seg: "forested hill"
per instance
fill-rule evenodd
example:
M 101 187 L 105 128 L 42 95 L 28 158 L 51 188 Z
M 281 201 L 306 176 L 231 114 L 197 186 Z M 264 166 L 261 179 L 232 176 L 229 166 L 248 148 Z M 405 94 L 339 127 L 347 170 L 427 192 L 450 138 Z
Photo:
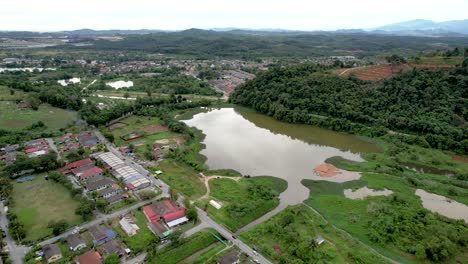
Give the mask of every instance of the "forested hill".
M 272 69 L 239 87 L 231 97 L 233 103 L 249 106 L 261 112 L 283 121 L 313 124 L 342 131 L 375 135 L 381 135 L 390 130 L 420 135 L 417 139 L 419 144 L 466 153 L 468 153 L 468 58 L 462 66 L 449 72 L 429 72 L 417 70 L 393 78 L 380 83 L 368 83 L 351 78 L 340 77 L 329 73 L 323 67 L 307 64 Z M 317 118 L 319 114 L 330 118 Z

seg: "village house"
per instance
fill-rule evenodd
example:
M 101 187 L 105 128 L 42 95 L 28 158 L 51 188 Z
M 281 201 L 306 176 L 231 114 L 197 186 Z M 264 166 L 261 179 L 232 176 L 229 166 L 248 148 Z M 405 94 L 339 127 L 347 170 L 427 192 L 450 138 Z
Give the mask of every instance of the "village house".
M 100 168 L 96 166 L 91 167 L 82 169 L 84 168 L 82 167 L 73 169 L 72 172 L 75 177 L 79 180 L 87 180 L 98 176 L 102 176 L 103 172 L 104 171 Z
M 115 234 L 113 230 L 111 229 L 104 230 L 100 225 L 91 226 L 88 230 L 92 236 L 93 242 L 94 247 L 104 244 L 106 242 L 111 240 L 115 238 Z
M 96 136 L 92 131 L 81 131 L 77 136 L 77 138 L 80 144 L 85 148 L 93 148 L 99 144 L 100 142 L 98 138 Z
M 51 263 L 56 261 L 62 258 L 62 255 L 60 250 L 58 246 L 54 244 L 48 244 L 43 247 L 44 256 L 48 263 Z
M 137 234 L 140 229 L 134 222 L 131 216 L 124 216 L 119 222 L 119 224 L 121 228 L 125 233 L 129 237 Z
M 170 228 L 179 225 L 188 221 L 185 208 L 179 206 L 175 204 L 169 200 L 165 200 L 143 207 L 143 211 L 149 223 L 149 228 L 157 235 L 161 238 L 165 238 L 166 236 L 170 234 Z
M 92 160 L 88 158 L 80 160 L 68 164 L 61 169 L 63 175 L 68 174 L 74 169 L 81 168 L 89 168 L 93 166 L 94 166 L 94 164 Z
M 48 145 L 45 139 L 35 139 L 37 140 L 32 140 L 25 143 L 25 152 L 26 154 L 29 158 L 36 157 L 47 154 L 49 153 L 48 146 Z
M 116 195 L 106 198 L 105 199 L 106 205 L 112 205 L 120 202 L 129 197 L 129 195 L 125 193 L 123 194 Z
M 108 178 L 103 178 L 103 179 L 95 181 L 89 182 L 85 185 L 85 190 L 89 192 L 98 191 L 111 187 L 114 183 L 114 181 Z
M 124 249 L 122 248 L 116 240 L 112 240 L 105 243 L 101 246 L 102 250 L 103 256 L 107 256 L 111 254 L 115 254 L 119 256 L 120 257 L 124 255 L 125 253 Z
M 112 186 L 102 190 L 98 192 L 98 193 L 97 197 L 106 199 L 107 198 L 114 196 L 121 193 L 122 191 L 121 187 L 117 184 L 113 184 Z
M 75 263 L 78 264 L 102 264 L 101 255 L 97 252 L 93 250 L 91 250 L 75 258 Z
M 73 251 L 78 251 L 84 248 L 86 248 L 86 244 L 83 240 L 80 234 L 76 233 L 77 234 L 72 234 L 66 237 L 66 240 L 70 250 Z

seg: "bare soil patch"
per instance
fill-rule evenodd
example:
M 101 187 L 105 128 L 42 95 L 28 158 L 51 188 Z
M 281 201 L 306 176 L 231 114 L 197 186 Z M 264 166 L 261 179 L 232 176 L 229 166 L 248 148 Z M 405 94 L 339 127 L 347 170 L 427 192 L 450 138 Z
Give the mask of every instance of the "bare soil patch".
M 128 126 L 128 124 L 123 122 L 117 122 L 115 123 L 114 123 L 108 126 L 108 129 L 112 131 L 123 127 Z
M 156 133 L 165 132 L 169 131 L 168 127 L 164 126 L 160 124 L 154 124 L 152 125 L 151 125 L 141 128 L 140 131 L 143 131 L 148 134 L 152 134 Z

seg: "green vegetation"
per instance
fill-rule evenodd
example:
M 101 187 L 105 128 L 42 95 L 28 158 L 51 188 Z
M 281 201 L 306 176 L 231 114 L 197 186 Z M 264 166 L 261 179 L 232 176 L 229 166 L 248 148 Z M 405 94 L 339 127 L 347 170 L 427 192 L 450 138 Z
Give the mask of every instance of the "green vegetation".
M 50 131 L 65 127 L 76 120 L 77 116 L 76 112 L 69 111 L 43 104 L 39 106 L 38 110 L 26 109 L 21 109 L 14 103 L 0 102 L 0 126 L 2 129 L 15 130 L 19 130 L 32 125 L 40 121 L 44 123 L 47 131 Z
M 48 226 L 51 221 L 64 220 L 71 226 L 81 223 L 81 219 L 79 215 L 75 214 L 75 210 L 79 207 L 79 201 L 75 200 L 67 189 L 59 184 L 51 181 L 46 181 L 43 174 L 41 175 L 36 175 L 33 181 L 21 183 L 14 183 L 12 197 L 13 202 L 11 210 L 17 215 L 19 223 L 23 224 L 26 232 L 25 240 L 33 241 L 41 239 L 52 234 L 52 230 Z
M 213 247 L 205 252 L 204 252 L 193 261 L 189 263 L 193 264 L 198 264 L 217 263 L 216 260 L 227 252 L 225 251 L 226 247 L 227 246 L 221 243 L 220 244 Z M 223 252 L 222 253 L 222 254 L 219 253 Z
M 25 97 L 25 93 L 21 91 L 18 91 L 13 89 L 9 89 L 8 87 L 0 85 L 0 101 L 20 101 L 24 99 Z
M 160 163 L 159 168 L 164 172 L 159 177 L 173 188 L 181 193 L 188 198 L 193 199 L 199 198 L 206 193 L 206 187 L 200 179 L 199 173 L 189 166 L 183 163 L 169 160 L 165 160 Z
M 179 262 L 197 252 L 218 241 L 214 236 L 215 232 L 214 230 L 209 230 L 205 232 L 200 232 L 193 235 L 182 241 L 175 248 L 170 246 L 165 248 L 159 252 L 154 256 L 147 259 L 147 263 L 168 264 L 178 263 Z
M 387 263 L 387 261 L 377 255 L 361 244 L 334 228 L 320 217 L 305 206 L 301 205 L 287 208 L 267 221 L 241 234 L 241 239 L 250 245 L 255 247 L 265 256 L 280 263 Z M 316 240 L 320 238 L 326 239 L 320 246 Z
M 468 230 L 467 226 L 461 221 L 452 220 L 442 216 L 433 214 L 421 206 L 421 201 L 414 193 L 416 187 L 425 189 L 426 185 L 440 191 L 446 188 L 457 188 L 447 183 L 437 182 L 436 178 L 446 178 L 445 176 L 429 177 L 430 175 L 420 174 L 408 171 L 400 172 L 384 163 L 375 170 L 387 173 L 364 173 L 360 180 L 341 184 L 331 182 L 303 180 L 303 184 L 311 190 L 309 199 L 305 202 L 320 212 L 325 218 L 338 227 L 343 229 L 367 244 L 371 245 L 383 254 L 403 262 L 423 261 L 453 261 L 462 252 L 466 251 L 466 241 L 464 235 Z M 366 185 L 372 189 L 380 189 L 387 188 L 395 193 L 388 197 L 368 197 L 362 200 L 352 200 L 344 197 L 343 189 L 355 189 Z M 362 163 L 362 169 L 369 169 L 370 164 Z M 456 197 L 466 203 L 466 199 L 462 199 L 466 194 Z M 416 186 L 413 181 L 422 183 Z
M 279 202 L 278 195 L 288 188 L 285 180 L 273 177 L 254 177 L 247 179 L 241 179 L 237 181 L 230 179 L 223 178 L 219 179 L 213 179 L 209 181 L 210 189 L 210 194 L 214 199 L 223 203 L 223 207 L 219 210 L 207 204 L 208 214 L 219 223 L 221 223 L 231 231 L 235 231 L 241 227 L 253 221 L 278 206 Z
M 203 175 L 210 176 L 214 175 L 219 176 L 227 176 L 238 177 L 242 177 L 242 174 L 239 172 L 235 170 L 231 169 L 220 169 L 218 170 L 209 170 L 203 173 L 205 174 Z
M 419 137 L 400 134 L 394 136 L 403 140 L 426 147 L 431 147 L 464 153 L 468 153 L 468 131 L 466 126 L 468 117 L 468 109 L 465 103 L 468 89 L 467 80 L 468 67 L 458 68 L 451 71 L 442 71 L 434 72 L 415 70 L 376 84 L 369 83 L 350 78 L 329 75 L 324 67 L 308 64 L 274 68 L 257 76 L 254 80 L 249 81 L 235 91 L 230 99 L 232 102 L 252 107 L 258 111 L 283 121 L 310 124 L 341 131 L 373 136 L 382 136 L 390 130 L 419 135 Z M 325 119 L 316 118 L 313 114 L 325 115 L 330 117 Z
M 148 222 L 145 216 L 141 210 L 137 210 L 132 213 L 136 225 L 141 229 L 136 235 L 129 237 L 123 232 L 118 223 L 119 219 L 115 220 L 113 224 L 113 230 L 115 230 L 122 241 L 131 249 L 133 254 L 138 254 L 145 250 L 148 246 L 153 245 L 159 240 L 150 230 L 147 225 Z

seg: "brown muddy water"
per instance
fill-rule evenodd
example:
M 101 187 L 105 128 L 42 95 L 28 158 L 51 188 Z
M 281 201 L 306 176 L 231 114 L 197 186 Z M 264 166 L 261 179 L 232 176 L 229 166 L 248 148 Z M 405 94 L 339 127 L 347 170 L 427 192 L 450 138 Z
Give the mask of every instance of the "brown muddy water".
M 283 204 L 297 204 L 308 198 L 309 190 L 301 184 L 301 180 L 306 179 L 335 181 L 333 177 L 325 178 L 315 175 L 313 170 L 318 164 L 323 164 L 326 159 L 335 156 L 341 156 L 352 161 L 363 161 L 359 153 L 368 152 L 379 152 L 377 146 L 352 135 L 344 134 L 312 126 L 292 124 L 281 122 L 265 115 L 241 108 L 223 108 L 195 115 L 192 119 L 184 121 L 187 125 L 200 129 L 206 136 L 203 142 L 206 147 L 200 153 L 207 157 L 206 164 L 211 169 L 234 169 L 245 175 L 257 176 L 264 175 L 274 176 L 288 181 L 288 189 L 279 196 Z

